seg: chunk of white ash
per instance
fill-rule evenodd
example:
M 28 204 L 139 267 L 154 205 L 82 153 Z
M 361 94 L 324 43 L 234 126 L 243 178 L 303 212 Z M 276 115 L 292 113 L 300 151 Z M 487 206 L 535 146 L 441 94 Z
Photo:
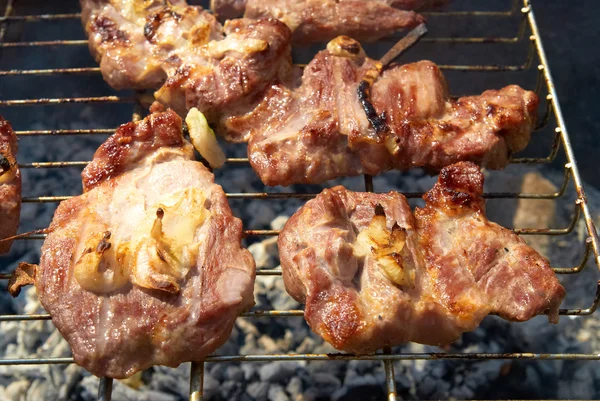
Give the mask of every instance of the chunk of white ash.
M 289 219 L 291 217 L 287 215 L 278 215 L 271 223 L 271 228 L 275 230 L 281 230 Z
M 278 256 L 277 237 L 272 237 L 263 241 L 255 243 L 249 246 L 248 249 L 251 253 L 256 263 L 256 268 L 258 269 L 265 268 L 269 269 L 275 267 Z

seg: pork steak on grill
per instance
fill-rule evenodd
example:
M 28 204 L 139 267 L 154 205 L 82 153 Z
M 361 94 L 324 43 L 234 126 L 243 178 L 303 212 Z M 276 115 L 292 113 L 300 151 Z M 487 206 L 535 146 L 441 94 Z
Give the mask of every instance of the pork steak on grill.
M 241 247 L 242 222 L 232 214 L 222 188 L 214 182 L 214 177 L 202 164 L 194 160 L 192 146 L 182 138 L 182 119 L 173 111 L 155 111 L 141 122 L 124 124 L 96 152 L 92 161 L 82 173 L 84 193 L 61 203 L 56 211 L 43 247 L 40 265 L 33 272 L 33 278 L 41 303 L 50 314 L 55 325 L 71 346 L 75 361 L 95 375 L 122 378 L 153 365 L 176 366 L 185 361 L 201 360 L 228 339 L 237 315 L 254 305 L 253 292 L 255 264 L 250 253 Z
M 340 186 L 325 190 L 291 217 L 280 234 L 278 244 L 286 289 L 292 297 L 305 304 L 305 317 L 311 328 L 338 349 L 358 353 L 369 353 L 381 348 L 410 341 L 433 345 L 447 344 L 459 338 L 461 333 L 475 329 L 486 315 L 495 313 L 510 321 L 524 321 L 547 311 L 550 322 L 557 322 L 559 305 L 566 294 L 546 260 L 513 232 L 487 220 L 484 213 L 483 176 L 476 165 L 463 161 L 443 169 L 435 186 L 423 198 L 427 204 L 412 213 L 405 197 L 396 192 L 381 194 L 352 192 Z
M 114 89 L 159 89 L 155 94 L 156 99 L 183 115 L 191 108 L 196 107 L 211 121 L 227 109 L 255 102 L 257 97 L 274 82 L 285 81 L 291 73 L 290 30 L 282 23 L 273 19 L 254 20 L 242 19 L 227 22 L 223 28 L 212 15 L 198 6 L 190 6 L 183 0 L 160 1 L 128 0 L 81 0 L 83 24 L 88 35 L 90 51 L 99 63 L 104 78 Z
M 293 33 L 293 42 L 303 44 L 318 42 L 325 42 L 341 35 L 347 35 L 361 42 L 375 41 L 401 30 L 415 26 L 423 21 L 423 17 L 411 11 L 425 7 L 440 6 L 445 0 L 300 0 L 211 0 L 211 8 L 219 20 L 224 21 L 228 19 L 243 17 L 248 18 L 262 18 L 269 17 L 278 19 L 287 24 Z
M 412 11 L 407 11 L 394 8 L 382 1 L 348 0 L 249 0 L 245 2 L 226 0 L 212 0 L 211 7 L 218 17 L 224 18 L 240 17 L 256 19 L 263 18 L 275 18 L 285 23 L 291 29 L 293 42 L 303 44 L 328 41 L 340 35 L 348 35 L 360 41 L 375 41 L 399 31 L 416 26 L 424 20 L 420 15 Z
M 0 115 L 0 254 L 7 253 L 9 250 L 13 241 L 7 238 L 16 236 L 19 223 L 21 204 L 21 174 L 16 161 L 16 155 L 18 148 L 17 138 L 9 122 L 5 120 Z
M 512 153 L 523 150 L 528 143 L 537 116 L 538 96 L 513 84 L 499 90 L 488 90 L 477 96 L 468 96 L 454 99 L 449 96 L 446 82 L 439 68 L 429 60 L 383 69 L 380 63 L 367 57 L 358 42 L 346 37 L 337 37 L 306 66 L 300 87 L 273 86 L 262 103 L 248 114 L 223 118 L 220 126 L 231 135 L 250 138 L 248 152 L 251 165 L 266 185 L 287 185 L 299 183 L 320 183 L 330 179 L 364 173 L 372 175 L 391 169 L 405 170 L 419 166 L 434 172 L 448 165 L 461 161 L 470 161 L 492 169 L 500 169 L 506 166 Z
M 211 10 L 217 15 L 218 19 L 223 20 L 242 17 L 247 9 L 254 7 L 253 4 L 258 3 L 254 0 L 211 0 L 210 5 Z M 375 2 L 383 4 L 402 10 L 417 10 L 422 8 L 437 7 L 447 3 L 447 0 L 362 0 L 363 3 L 371 2 Z M 282 7 L 279 10 L 279 14 L 285 17 L 284 11 L 287 4 L 292 2 L 285 0 L 276 3 Z M 348 3 L 353 4 L 357 0 L 338 0 L 337 3 Z M 295 2 L 301 4 L 306 4 L 311 0 L 296 0 Z M 360 16 L 361 14 L 357 12 L 356 15 Z

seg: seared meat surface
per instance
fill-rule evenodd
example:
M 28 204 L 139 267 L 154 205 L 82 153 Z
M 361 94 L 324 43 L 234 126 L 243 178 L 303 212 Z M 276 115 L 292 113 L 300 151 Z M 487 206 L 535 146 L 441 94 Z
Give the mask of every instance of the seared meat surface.
M 547 311 L 550 322 L 557 322 L 559 305 L 566 294 L 546 260 L 515 234 L 485 218 L 483 197 L 483 176 L 476 165 L 463 161 L 443 169 L 437 183 L 424 197 L 426 205 L 412 213 L 405 198 L 398 193 L 379 194 L 350 192 L 341 186 L 325 190 L 293 215 L 280 234 L 278 244 L 286 288 L 292 297 L 305 304 L 305 318 L 313 330 L 338 349 L 358 353 L 369 353 L 383 347 L 410 341 L 434 345 L 447 344 L 458 339 L 461 333 L 475 329 L 484 317 L 493 313 L 512 321 L 524 321 Z
M 382 72 L 380 63 L 366 57 L 358 42 L 346 37 L 339 37 L 329 43 L 327 49 L 318 53 L 304 71 L 301 85 L 297 88 L 274 86 L 260 105 L 250 113 L 221 120 L 221 126 L 232 135 L 250 138 L 248 154 L 253 167 L 266 185 L 288 185 L 296 183 L 318 183 L 338 177 L 364 173 L 374 175 L 390 169 L 406 170 L 415 167 L 423 167 L 430 171 L 438 171 L 443 167 L 459 161 L 470 161 L 492 169 L 501 169 L 508 163 L 510 155 L 523 149 L 527 144 L 536 119 L 538 99 L 534 93 L 513 85 L 497 90 L 489 90 L 480 95 L 451 99 L 442 72 L 433 62 L 425 61 L 392 67 Z
M 226 109 L 252 103 L 274 82 L 285 81 L 291 72 L 290 31 L 284 24 L 275 20 L 256 20 L 242 19 L 228 22 L 223 28 L 210 13 L 197 6 L 190 6 L 183 0 L 168 1 L 116 0 L 81 0 L 83 24 L 88 35 L 90 50 L 99 63 L 104 78 L 114 89 L 159 89 L 155 94 L 156 98 L 182 115 L 193 107 L 198 108 L 210 121 Z
M 281 20 L 293 31 L 293 42 L 304 44 L 316 42 L 324 42 L 341 35 L 347 35 L 361 42 L 375 41 L 401 30 L 415 26 L 424 21 L 421 16 L 411 11 L 437 2 L 422 0 L 242 0 L 211 0 L 211 8 L 220 20 L 242 17 L 249 18 L 275 18 Z
M 244 18 L 276 18 L 285 23 L 293 33 L 293 42 L 298 43 L 308 43 L 328 41 L 340 35 L 346 35 L 362 42 L 376 41 L 401 30 L 414 27 L 423 22 L 423 18 L 412 11 L 399 10 L 377 1 L 351 0 L 340 1 L 334 0 L 306 0 L 302 1 L 288 0 L 248 0 L 244 14 Z
M 134 0 L 81 0 L 82 12 L 82 21 L 89 38 L 89 49 L 100 65 L 105 80 L 116 89 L 132 88 L 141 89 L 153 89 L 161 86 L 167 78 L 181 65 L 187 54 L 193 54 L 195 48 L 214 40 L 223 40 L 222 27 L 211 14 L 200 7 L 188 6 L 184 0 L 178 0 L 167 2 L 159 0 L 152 1 Z
M 141 122 L 125 124 L 99 148 L 82 174 L 84 193 L 61 203 L 55 214 L 42 249 L 41 263 L 34 273 L 34 280 L 41 303 L 50 314 L 55 325 L 71 346 L 75 361 L 95 375 L 122 378 L 157 364 L 175 367 L 185 361 L 201 360 L 228 339 L 237 315 L 253 306 L 255 266 L 251 253 L 241 247 L 242 223 L 232 215 L 222 188 L 214 182 L 214 177 L 201 163 L 194 161 L 192 146 L 182 138 L 182 120 L 172 111 L 160 112 L 156 110 Z
M 0 254 L 7 253 L 11 246 L 12 240 L 1 241 L 2 240 L 16 235 L 19 223 L 21 204 L 21 176 L 16 159 L 16 155 L 18 148 L 17 138 L 9 122 L 5 120 L 0 116 L 0 241 Z

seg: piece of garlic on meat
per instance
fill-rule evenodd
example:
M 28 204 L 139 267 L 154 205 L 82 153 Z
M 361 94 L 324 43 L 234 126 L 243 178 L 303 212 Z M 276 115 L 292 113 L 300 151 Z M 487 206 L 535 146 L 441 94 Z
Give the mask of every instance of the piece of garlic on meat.
M 188 113 L 185 120 L 188 127 L 190 137 L 192 144 L 202 157 L 206 159 L 212 168 L 220 168 L 225 162 L 225 156 L 219 145 L 214 132 L 209 126 L 205 116 L 196 108 L 192 108 Z
M 229 36 L 222 40 L 213 40 L 206 45 L 210 56 L 216 58 L 223 58 L 225 54 L 231 51 L 237 52 L 245 54 L 255 53 L 267 50 L 269 45 L 267 41 L 259 39 L 245 38 L 241 38 L 233 36 Z
M 138 286 L 150 289 L 159 290 L 175 294 L 180 290 L 180 281 L 184 279 L 191 268 L 196 262 L 200 245 L 195 238 L 196 231 L 202 226 L 210 214 L 204 206 L 206 198 L 202 190 L 195 188 L 187 188 L 163 199 L 150 210 L 155 210 L 154 221 L 150 230 L 146 226 L 140 227 L 132 237 L 137 240 L 133 246 L 134 252 L 131 259 L 132 282 Z
M 111 233 L 108 231 L 93 234 L 87 238 L 84 244 L 83 251 L 75 263 L 73 273 L 76 280 L 83 289 L 99 294 L 109 293 L 117 290 L 127 284 L 129 275 L 125 265 L 122 261 L 124 254 L 122 249 L 116 249 L 110 241 Z
M 335 56 L 353 59 L 361 60 L 366 57 L 366 55 L 360 43 L 353 39 L 347 36 L 341 36 L 336 37 L 327 44 L 327 50 Z
M 373 257 L 377 265 L 386 278 L 398 285 L 411 285 L 413 280 L 412 275 L 407 272 L 402 262 L 401 253 L 404 248 L 406 240 L 406 231 L 395 224 L 391 230 L 387 230 L 387 223 L 385 215 L 381 206 L 377 205 L 375 214 L 368 226 L 358 234 L 354 247 L 354 252 L 357 257 Z

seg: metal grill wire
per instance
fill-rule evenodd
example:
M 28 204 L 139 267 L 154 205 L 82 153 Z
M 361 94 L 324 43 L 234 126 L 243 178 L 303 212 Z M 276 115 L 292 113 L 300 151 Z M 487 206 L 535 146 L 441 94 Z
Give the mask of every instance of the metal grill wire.
M 481 44 L 488 43 L 515 44 L 529 41 L 529 53 L 523 64 L 507 65 L 470 65 L 440 64 L 441 69 L 455 71 L 515 72 L 537 69 L 536 91 L 545 102 L 545 108 L 538 130 L 554 121 L 556 125 L 549 154 L 544 157 L 515 158 L 510 162 L 522 164 L 548 164 L 554 162 L 562 151 L 567 162 L 563 165 L 564 176 L 562 184 L 557 192 L 544 194 L 524 193 L 485 193 L 487 199 L 556 199 L 564 196 L 571 181 L 576 192 L 573 216 L 567 227 L 550 229 L 530 228 L 513 230 L 522 235 L 549 235 L 560 236 L 570 234 L 582 217 L 586 227 L 587 234 L 580 263 L 573 267 L 554 268 L 556 274 L 577 274 L 583 270 L 592 253 L 596 264 L 600 268 L 600 246 L 564 121 L 532 7 L 529 0 L 514 0 L 511 8 L 504 11 L 464 11 L 430 12 L 424 14 L 438 18 L 465 17 L 491 17 L 519 19 L 521 25 L 514 37 L 425 37 L 422 42 L 446 44 L 451 43 Z M 389 400 L 396 400 L 393 361 L 405 360 L 460 359 L 501 359 L 600 360 L 599 354 L 470 353 L 413 353 L 393 354 L 387 348 L 383 353 L 364 356 L 357 356 L 346 354 L 294 354 L 210 356 L 203 362 L 191 362 L 190 400 L 202 400 L 204 368 L 204 362 L 248 362 L 282 360 L 377 360 L 383 362 L 386 375 L 387 395 Z M 16 15 L 14 11 L 16 0 L 7 0 L 0 21 L 0 58 L 4 48 L 30 48 L 37 51 L 68 46 L 87 46 L 87 40 L 5 41 L 8 24 L 79 19 L 79 13 L 60 14 Z M 56 105 L 78 103 L 129 103 L 134 105 L 132 120 L 138 120 L 143 113 L 141 96 L 130 96 L 67 97 L 0 100 L 0 110 L 10 107 L 41 105 Z M 10 76 L 38 76 L 42 75 L 63 76 L 101 73 L 98 67 L 77 68 L 13 69 L 0 71 L 0 78 Z M 89 127 L 85 129 L 54 129 L 16 130 L 18 137 L 35 136 L 56 136 L 105 135 L 113 133 L 114 129 Z M 230 199 L 270 199 L 284 201 L 290 198 L 309 199 L 317 195 L 313 193 L 281 193 L 260 192 L 256 193 L 227 193 Z M 1 359 L 0 365 L 73 364 L 72 358 L 27 358 L 23 359 Z M 21 162 L 21 169 L 72 168 L 85 166 L 89 161 Z M 243 314 L 247 317 L 270 316 L 274 318 L 302 316 L 303 310 L 256 310 Z M 577 309 L 560 309 L 560 315 L 591 315 L 596 309 L 600 301 L 600 282 L 597 287 L 593 303 L 588 307 Z M 0 315 L 0 321 L 18 321 L 47 320 L 51 317 L 46 314 L 29 315 Z M 71 196 L 37 196 L 23 198 L 24 203 L 42 204 L 59 202 Z M 111 399 L 112 379 L 101 378 L 97 398 L 107 401 Z M 278 230 L 265 230 L 247 229 L 245 236 L 278 236 Z M 258 270 L 257 275 L 281 275 L 281 269 Z M 227 165 L 248 163 L 247 158 L 227 158 Z M 365 175 L 365 191 L 375 191 L 372 178 Z M 23 240 L 37 240 L 45 238 L 40 234 L 26 236 Z M 422 193 L 404 193 L 409 198 L 419 198 Z M 0 280 L 6 280 L 10 277 L 9 273 L 0 274 Z

